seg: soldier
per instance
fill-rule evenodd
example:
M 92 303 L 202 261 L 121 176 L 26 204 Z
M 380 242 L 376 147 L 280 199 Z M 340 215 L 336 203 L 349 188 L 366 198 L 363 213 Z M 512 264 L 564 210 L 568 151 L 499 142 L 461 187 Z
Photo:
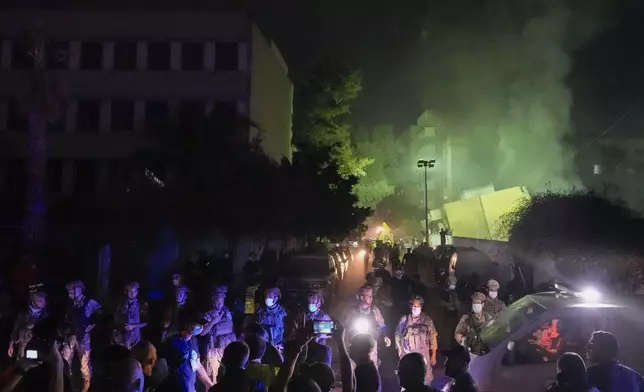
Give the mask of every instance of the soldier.
M 265 306 L 262 306 L 256 314 L 255 321 L 264 327 L 268 333 L 269 342 L 273 344 L 278 350 L 282 351 L 284 342 L 285 320 L 284 320 L 287 316 L 287 312 L 283 306 L 279 302 L 281 295 L 280 288 L 273 286 L 268 286 L 265 291 Z
M 188 301 L 188 291 L 187 287 L 181 285 L 176 287 L 174 291 L 175 296 L 172 304 L 168 306 L 165 312 L 164 321 L 162 332 L 162 341 L 163 341 L 179 332 L 180 324 L 179 326 L 179 321 L 182 315 L 192 312 L 191 311 Z
M 411 309 L 411 313 L 401 318 L 398 325 L 395 335 L 396 346 L 400 358 L 409 353 L 420 353 L 425 359 L 429 366 L 425 379 L 425 384 L 429 384 L 433 379 L 433 375 L 431 367 L 436 365 L 436 356 L 438 347 L 437 340 L 438 335 L 432 319 L 427 314 L 422 312 L 422 308 L 424 304 L 424 299 L 420 296 L 414 296 L 409 303 Z
M 376 341 L 374 349 L 371 353 L 371 358 L 374 364 L 378 365 L 378 357 L 377 342 L 380 335 L 384 336 L 384 342 L 388 348 L 391 344 L 391 339 L 387 336 L 386 325 L 381 312 L 378 307 L 372 304 L 373 300 L 373 291 L 372 287 L 368 285 L 364 285 L 359 289 L 357 297 L 359 301 L 358 306 L 350 310 L 347 315 L 343 324 L 348 330 L 346 336 L 349 340 L 359 333 L 367 333 Z
M 91 379 L 90 344 L 90 333 L 94 327 L 90 318 L 100 309 L 100 305 L 96 300 L 86 297 L 84 293 L 85 287 L 83 281 L 74 281 L 67 284 L 68 296 L 70 300 L 65 315 L 65 320 L 68 327 L 68 334 L 71 345 L 78 356 L 80 360 L 80 369 L 83 382 L 82 392 L 88 391 Z
M 488 313 L 492 318 L 497 318 L 500 314 L 506 307 L 505 303 L 498 298 L 498 293 L 500 288 L 500 284 L 495 279 L 491 279 L 487 281 L 488 295 L 485 301 L 484 312 Z
M 480 332 L 487 322 L 491 320 L 491 316 L 483 311 L 483 304 L 486 297 L 484 293 L 477 292 L 472 295 L 472 310 L 467 314 L 462 316 L 455 330 L 454 337 L 458 343 L 469 348 L 474 354 L 481 352 L 483 348 L 480 339 Z
M 224 305 L 228 287 L 223 285 L 215 288 L 212 297 L 212 309 L 205 313 L 203 317 L 207 322 L 200 336 L 207 336 L 207 351 L 204 366 L 209 377 L 216 383 L 218 372 L 225 347 L 231 342 L 237 340 L 233 330 L 233 321 L 231 311 Z
M 141 340 L 141 329 L 147 326 L 148 318 L 148 304 L 144 301 L 139 301 L 138 297 L 139 293 L 139 284 L 136 282 L 130 282 L 124 286 L 125 299 L 117 308 L 115 314 L 116 329 L 114 332 L 114 340 L 116 344 L 122 345 L 130 349 Z
M 459 321 L 461 312 L 461 303 L 459 302 L 456 290 L 457 278 L 453 275 L 449 275 L 446 280 L 446 283 L 442 293 L 441 304 L 444 316 L 442 320 L 441 338 L 440 341 L 441 352 L 445 351 L 444 355 L 452 346 L 456 344 L 452 331 L 454 331 Z
M 19 313 L 15 320 L 8 349 L 8 356 L 13 357 L 15 353 L 17 359 L 23 358 L 25 354 L 25 347 L 32 337 L 32 330 L 34 326 L 48 316 L 47 305 L 47 298 L 46 293 L 38 291 L 30 294 L 30 298 L 28 308 L 24 311 Z

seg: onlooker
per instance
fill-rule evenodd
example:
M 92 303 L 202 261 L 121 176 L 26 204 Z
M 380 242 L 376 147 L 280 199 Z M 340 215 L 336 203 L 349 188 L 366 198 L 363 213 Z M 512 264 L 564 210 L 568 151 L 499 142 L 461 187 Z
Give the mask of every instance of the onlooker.
M 292 378 L 288 383 L 287 392 L 322 392 L 321 388 L 316 384 L 316 382 L 305 376 L 299 375 Z
M 266 349 L 266 341 L 258 335 L 249 335 L 244 337 L 244 342 L 249 346 L 249 362 L 246 368 L 246 376 L 251 380 L 256 381 L 267 388 L 271 386 L 275 378 L 276 374 L 275 369 L 268 365 L 260 363 L 264 354 Z
M 454 384 L 452 387 L 451 392 L 477 392 L 478 390 L 472 376 L 469 374 L 468 369 L 471 358 L 468 350 L 464 347 L 459 345 L 454 347 L 448 352 L 445 364 L 444 374 L 454 380 Z
M 237 341 L 229 344 L 224 351 L 218 376 L 216 385 L 210 389 L 210 392 L 223 392 L 234 391 L 245 392 L 250 390 L 248 377 L 246 377 L 245 370 L 249 358 L 250 350 L 246 343 Z
M 427 372 L 427 362 L 421 353 L 410 353 L 403 356 L 399 363 L 398 370 L 398 377 L 401 385 L 407 392 L 438 392 L 438 390 L 424 384 Z
M 152 391 L 164 380 L 168 373 L 167 364 L 165 359 L 158 359 L 156 347 L 148 341 L 143 340 L 136 344 L 132 349 L 132 356 L 141 364 L 145 380 L 145 391 Z
M 266 330 L 258 323 L 253 322 L 248 324 L 245 328 L 242 334 L 242 339 L 248 335 L 256 334 L 262 338 L 266 341 L 266 349 L 261 362 L 265 364 L 269 365 L 275 368 L 281 367 L 283 360 L 282 356 L 279 352 L 275 346 L 268 341 L 268 334 Z
M 333 369 L 329 366 L 323 363 L 315 363 L 311 365 L 303 368 L 301 374 L 313 380 L 320 388 L 322 392 L 329 392 L 333 390 L 335 386 L 335 375 Z
M 111 392 L 143 392 L 144 388 L 144 374 L 140 363 L 136 360 L 132 358 L 124 359 L 112 369 L 116 372 L 111 375 L 113 382 Z
M 381 388 L 381 382 L 380 375 L 376 366 L 371 359 L 372 352 L 375 346 L 375 342 L 371 336 L 367 334 L 359 333 L 352 338 L 349 349 L 349 353 L 356 366 L 354 371 L 356 383 L 356 392 L 379 392 Z
M 557 361 L 557 372 L 556 382 L 547 388 L 547 392 L 598 392 L 597 388 L 592 388 L 588 380 L 585 363 L 582 358 L 576 353 L 566 352 Z
M 592 335 L 587 347 L 587 355 L 588 359 L 592 365 L 588 370 L 588 374 L 591 385 L 595 387 L 601 392 L 639 392 L 644 391 L 644 379 L 638 372 L 619 363 L 617 359 L 619 348 L 617 340 L 611 333 L 603 331 L 596 331 Z

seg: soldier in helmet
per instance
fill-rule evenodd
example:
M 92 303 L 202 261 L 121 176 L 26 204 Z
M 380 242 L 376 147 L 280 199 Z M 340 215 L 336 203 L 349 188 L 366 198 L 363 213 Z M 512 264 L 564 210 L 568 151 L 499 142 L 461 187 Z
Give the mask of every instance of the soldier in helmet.
M 483 308 L 486 297 L 483 293 L 477 292 L 472 295 L 472 307 L 470 312 L 462 316 L 455 330 L 454 336 L 456 341 L 463 346 L 469 347 L 472 352 L 477 353 L 481 352 L 483 349 L 480 339 L 480 333 L 483 327 L 492 319 L 490 315 L 484 312 Z
M 359 302 L 357 306 L 349 311 L 346 316 L 344 324 L 347 330 L 346 338 L 350 341 L 357 333 L 366 333 L 370 335 L 376 343 L 375 347 L 371 352 L 371 359 L 378 367 L 378 340 L 382 336 L 387 347 L 391 346 L 391 340 L 387 335 L 387 328 L 382 313 L 378 307 L 373 304 L 373 291 L 372 287 L 368 285 L 364 285 L 359 289 L 357 297 Z
M 284 307 L 279 302 L 281 296 L 281 292 L 279 288 L 275 286 L 268 286 L 265 291 L 265 306 L 262 306 L 256 314 L 255 321 L 264 327 L 268 333 L 269 342 L 271 343 L 281 351 L 283 349 L 285 326 L 285 319 L 288 314 Z
M 86 297 L 84 293 L 85 289 L 85 284 L 81 281 L 74 281 L 67 284 L 68 296 L 70 300 L 66 310 L 65 318 L 68 336 L 74 351 L 79 356 L 81 368 L 80 369 L 83 382 L 82 392 L 89 390 L 91 377 L 90 348 L 90 333 L 94 326 L 90 321 L 92 316 L 100 309 L 100 305 L 96 300 Z
M 498 298 L 499 288 L 500 290 L 500 284 L 495 279 L 491 279 L 487 281 L 488 294 L 485 303 L 484 307 L 484 311 L 492 316 L 492 318 L 497 318 L 500 314 L 506 307 L 505 303 Z
M 130 282 L 124 286 L 125 299 L 117 308 L 115 313 L 116 325 L 117 328 L 114 332 L 114 337 L 115 343 L 131 348 L 141 340 L 141 329 L 147 326 L 148 314 L 148 304 L 144 301 L 139 301 L 138 297 L 139 293 L 139 284 L 136 282 Z
M 420 296 L 414 296 L 409 303 L 411 309 L 411 313 L 401 318 L 399 322 L 395 335 L 396 346 L 400 358 L 409 353 L 419 353 L 422 355 L 429 366 L 425 379 L 425 384 L 429 384 L 433 378 L 431 367 L 436 365 L 436 356 L 438 347 L 437 340 L 438 333 L 431 318 L 427 314 L 422 312 L 422 308 L 424 304 L 424 299 Z
M 20 359 L 25 356 L 25 347 L 32 337 L 32 331 L 35 325 L 37 324 L 48 316 L 47 303 L 47 294 L 41 291 L 30 293 L 29 303 L 27 309 L 18 314 L 14 322 L 8 349 L 8 356 Z
M 441 299 L 441 305 L 444 316 L 439 324 L 441 324 L 440 345 L 441 350 L 445 355 L 449 349 L 456 344 L 453 333 L 460 319 L 462 306 L 457 294 L 456 291 L 457 278 L 453 275 L 449 275 L 446 280 L 445 286 L 442 292 Z
M 204 327 L 201 336 L 207 336 L 207 354 L 204 362 L 204 367 L 208 375 L 215 383 L 225 347 L 230 343 L 236 340 L 236 335 L 234 334 L 233 325 L 232 312 L 224 305 L 227 292 L 227 286 L 223 285 L 215 288 L 212 297 L 212 309 L 205 313 L 203 319 L 208 322 Z
M 321 309 L 324 303 L 324 298 L 321 292 L 316 291 L 309 294 L 308 299 L 308 306 L 306 314 L 306 319 L 310 321 L 331 321 L 331 317 Z M 329 336 L 322 334 L 315 336 L 315 341 L 320 344 L 326 344 L 326 340 L 330 337 Z
M 189 291 L 187 287 L 181 284 L 175 287 L 174 292 L 174 298 L 166 308 L 164 316 L 162 334 L 162 342 L 179 332 L 180 325 L 179 321 L 183 315 L 192 313 L 192 307 L 188 297 Z

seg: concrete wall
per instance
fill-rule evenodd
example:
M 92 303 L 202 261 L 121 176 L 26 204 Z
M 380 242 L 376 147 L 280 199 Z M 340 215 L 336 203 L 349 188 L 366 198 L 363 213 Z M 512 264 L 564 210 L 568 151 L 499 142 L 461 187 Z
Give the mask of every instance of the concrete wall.
M 252 40 L 251 77 L 250 116 L 252 121 L 259 126 L 259 135 L 262 139 L 262 147 L 269 156 L 278 162 L 283 158 L 291 159 L 292 118 L 293 106 L 293 85 L 288 76 L 288 69 L 280 53 L 275 44 L 264 37 L 257 27 L 253 25 L 252 30 Z

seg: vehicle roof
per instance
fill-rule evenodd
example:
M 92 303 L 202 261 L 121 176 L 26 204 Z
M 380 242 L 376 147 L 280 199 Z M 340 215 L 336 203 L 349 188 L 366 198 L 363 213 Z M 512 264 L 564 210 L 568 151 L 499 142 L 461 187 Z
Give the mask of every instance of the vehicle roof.
M 532 294 L 528 295 L 531 299 L 542 306 L 547 309 L 562 308 L 574 308 L 578 307 L 591 308 L 607 308 L 605 307 L 619 308 L 628 307 L 628 305 L 622 301 L 611 297 L 605 297 L 592 301 L 567 293 L 552 291 Z

